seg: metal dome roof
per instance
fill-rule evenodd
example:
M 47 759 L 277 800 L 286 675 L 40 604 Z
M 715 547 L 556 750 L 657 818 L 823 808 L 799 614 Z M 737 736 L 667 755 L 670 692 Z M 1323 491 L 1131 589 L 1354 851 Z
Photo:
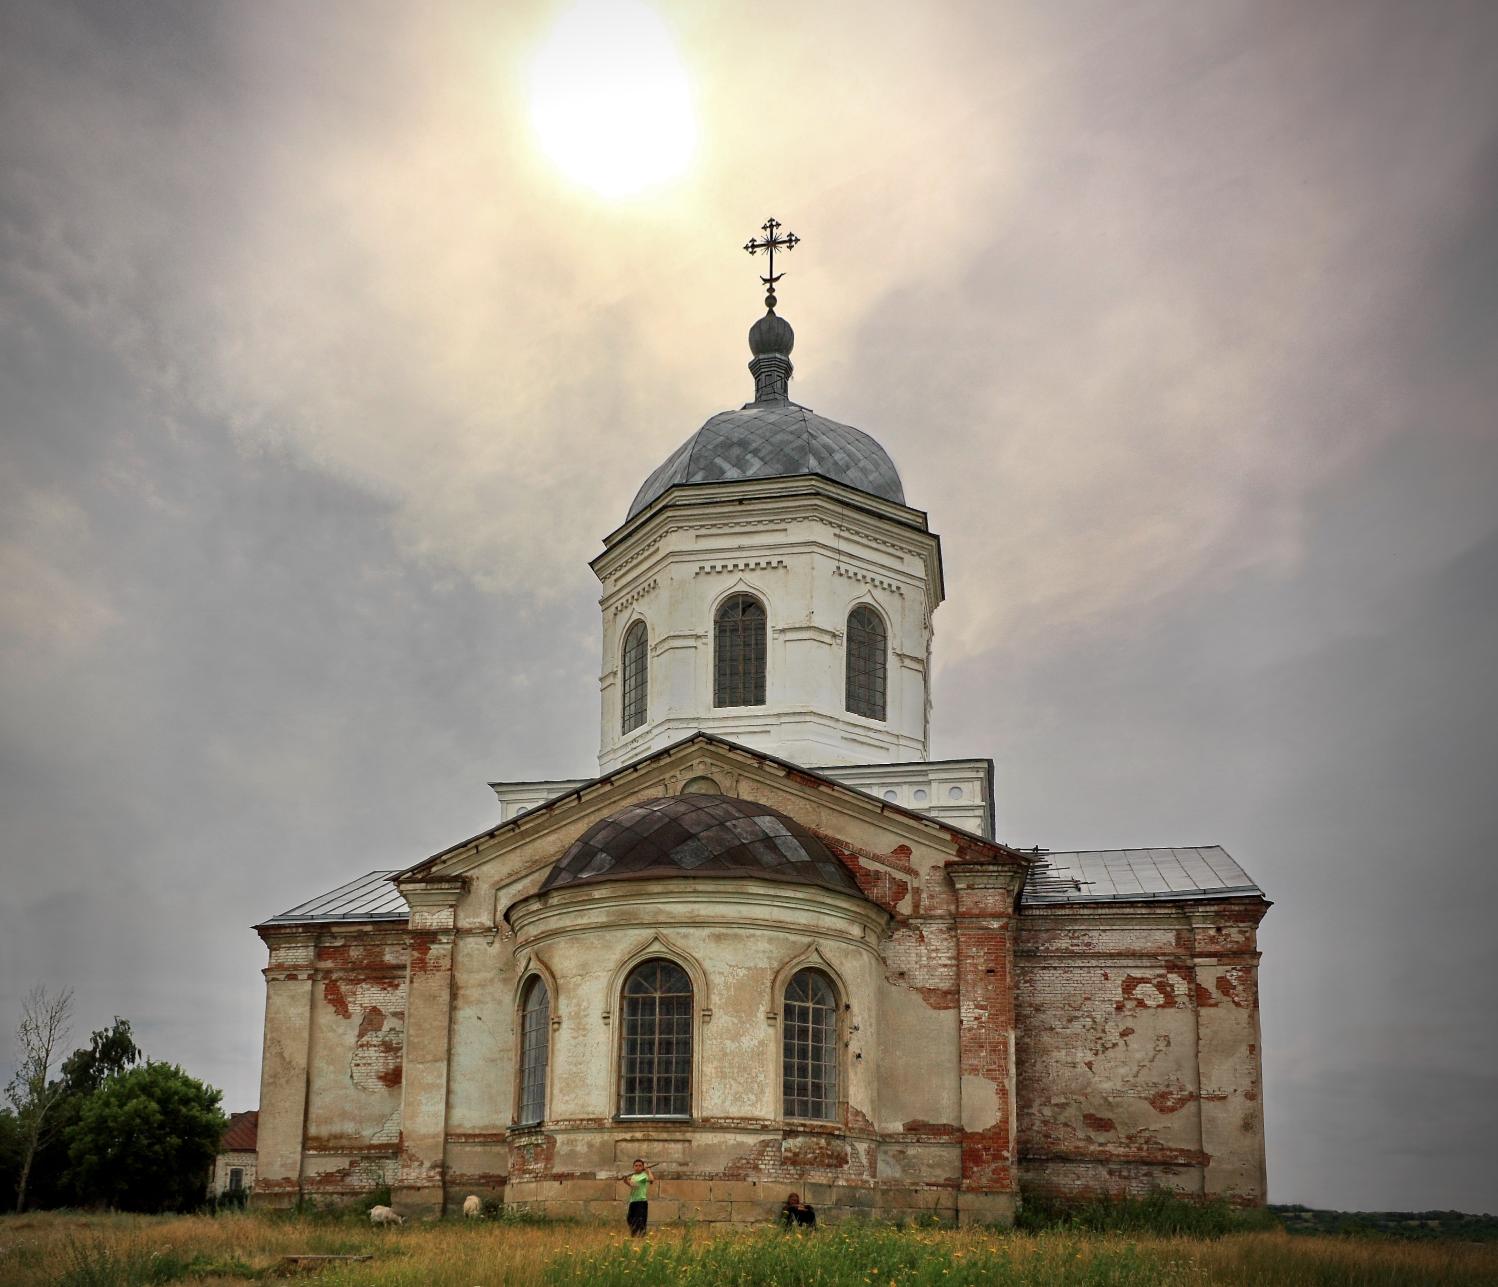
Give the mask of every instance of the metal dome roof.
M 767 313 L 749 329 L 750 369 L 755 379 L 755 401 L 712 417 L 645 480 L 630 506 L 627 518 L 632 518 L 674 486 L 815 474 L 903 505 L 904 495 L 900 477 L 888 454 L 872 437 L 857 429 L 820 416 L 788 399 L 788 383 L 795 369 L 790 357 L 796 336 L 790 324 L 774 312 L 774 293 L 767 296 Z
M 629 509 L 631 519 L 672 486 L 798 475 L 819 475 L 903 505 L 903 486 L 889 454 L 871 437 L 858 429 L 824 418 L 795 403 L 783 400 L 752 403 L 712 417 L 645 480 Z
M 856 879 L 823 842 L 789 816 L 758 802 L 717 794 L 683 794 L 640 801 L 615 812 L 586 830 L 554 865 L 540 888 L 541 892 L 557 888 L 622 879 L 671 876 L 712 877 L 745 876 L 812 885 L 862 897 Z

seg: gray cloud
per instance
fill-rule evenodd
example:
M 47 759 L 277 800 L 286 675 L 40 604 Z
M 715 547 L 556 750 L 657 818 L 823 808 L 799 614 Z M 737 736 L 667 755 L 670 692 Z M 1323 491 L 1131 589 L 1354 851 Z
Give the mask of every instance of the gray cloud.
M 694 78 L 705 144 L 692 174 L 658 196 L 610 206 L 569 188 L 532 150 L 525 122 L 523 67 L 550 17 L 546 6 L 65 5 L 17 2 L 0 16 L 0 754 L 6 898 L 0 905 L 0 1016 L 36 978 L 77 987 L 84 1027 L 131 1015 L 151 1052 L 183 1061 L 247 1106 L 257 1094 L 261 947 L 246 925 L 364 869 L 408 862 L 492 821 L 486 778 L 587 772 L 596 733 L 595 589 L 585 564 L 647 470 L 709 414 L 748 395 L 742 340 L 756 297 L 738 242 L 773 208 L 803 235 L 783 297 L 798 331 L 798 398 L 879 435 L 946 541 L 950 599 L 938 617 L 937 751 L 996 755 L 1005 836 L 1043 845 L 1225 842 L 1277 900 L 1263 931 L 1267 1097 L 1272 1195 L 1327 1204 L 1495 1207 L 1491 948 L 1495 638 L 1498 180 L 1498 14 L 1485 4 L 994 7 L 813 6 L 769 43 L 751 13 L 664 5 Z

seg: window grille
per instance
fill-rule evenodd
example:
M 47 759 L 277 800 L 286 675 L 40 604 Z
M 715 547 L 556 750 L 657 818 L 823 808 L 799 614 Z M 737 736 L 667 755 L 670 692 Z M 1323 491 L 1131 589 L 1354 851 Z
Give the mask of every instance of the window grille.
M 544 1116 L 550 1037 L 550 1006 L 548 989 L 540 977 L 533 977 L 524 990 L 521 1012 L 519 1111 L 516 1120 L 519 1125 L 532 1125 L 541 1122 Z
M 885 625 L 879 614 L 869 606 L 857 606 L 848 616 L 846 640 L 846 708 L 849 712 L 880 721 L 886 719 L 886 689 L 887 641 Z
M 644 724 L 647 717 L 648 693 L 648 631 L 644 621 L 637 621 L 627 632 L 624 640 L 622 662 L 622 732 L 627 733 Z
M 667 960 L 649 960 L 632 970 L 623 988 L 620 1072 L 620 1115 L 624 1117 L 688 1117 L 690 1113 L 693 993 L 689 978 L 680 967 Z
M 718 610 L 715 625 L 714 707 L 723 707 L 765 705 L 766 679 L 766 614 L 763 605 L 752 596 L 743 594 L 730 597 Z
M 827 1121 L 836 1120 L 838 1113 L 838 1032 L 836 991 L 824 974 L 810 969 L 796 972 L 785 990 L 783 1013 L 783 1090 L 785 1117 Z

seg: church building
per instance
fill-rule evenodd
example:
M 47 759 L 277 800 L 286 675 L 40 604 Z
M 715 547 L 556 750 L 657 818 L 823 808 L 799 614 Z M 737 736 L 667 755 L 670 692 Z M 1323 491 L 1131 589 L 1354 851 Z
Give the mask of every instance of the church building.
M 825 1216 L 1008 1223 L 1023 1193 L 1139 1195 L 1157 1187 L 1256 1205 L 1266 1197 L 1256 931 L 1270 903 L 1219 846 L 1072 852 L 1014 849 L 997 839 L 992 761 L 929 759 L 933 622 L 944 595 L 940 542 L 878 441 L 791 401 L 793 328 L 775 312 L 773 257 L 766 312 L 749 331 L 753 400 L 709 419 L 649 475 L 592 564 L 601 586 L 601 739 L 596 777 L 496 784 L 496 825 L 401 870 L 368 872 L 255 927 L 269 950 L 255 1204 L 347 1199 L 388 1184 L 403 1215 L 454 1211 L 469 1193 L 557 1216 L 622 1219 L 620 1174 L 638 1156 L 656 1167 L 653 1219 L 766 1220 L 797 1190 Z M 774 220 L 750 249 L 788 249 Z

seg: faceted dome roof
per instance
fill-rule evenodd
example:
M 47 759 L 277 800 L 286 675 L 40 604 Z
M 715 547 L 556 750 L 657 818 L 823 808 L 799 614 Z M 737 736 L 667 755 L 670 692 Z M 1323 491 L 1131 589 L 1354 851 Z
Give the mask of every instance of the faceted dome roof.
M 862 896 L 855 878 L 822 841 L 795 820 L 764 804 L 719 794 L 683 794 L 640 801 L 617 811 L 586 830 L 553 866 L 540 891 L 621 879 L 672 876 L 709 877 L 744 876 L 811 885 Z
M 824 418 L 793 402 L 780 400 L 756 402 L 712 417 L 648 477 L 631 504 L 628 517 L 632 518 L 674 485 L 816 474 L 899 504 L 905 504 L 902 483 L 891 458 L 873 438 L 858 429 Z

